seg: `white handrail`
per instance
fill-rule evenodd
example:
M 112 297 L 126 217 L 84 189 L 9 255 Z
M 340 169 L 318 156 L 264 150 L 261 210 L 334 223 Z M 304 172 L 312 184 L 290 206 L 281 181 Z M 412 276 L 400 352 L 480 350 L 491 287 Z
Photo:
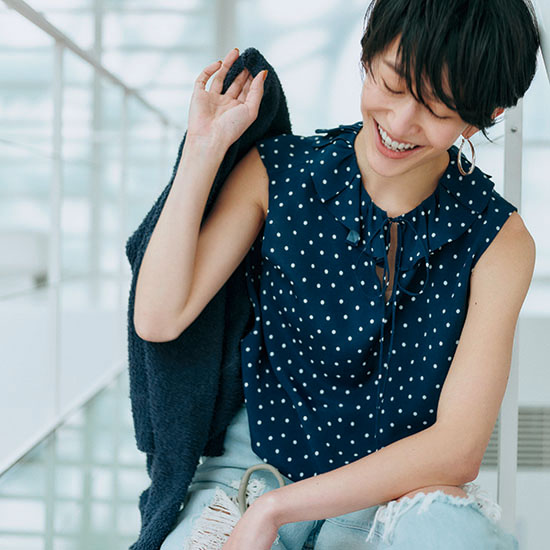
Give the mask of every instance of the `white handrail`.
M 516 506 L 518 438 L 519 395 L 519 339 L 520 328 L 518 320 L 514 337 L 510 373 L 504 398 L 501 406 L 498 439 L 498 468 L 497 499 L 502 508 L 502 526 L 512 533 L 516 533 Z M 523 123 L 523 99 L 520 99 L 515 107 L 508 109 L 505 115 L 504 187 L 504 197 L 518 208 L 518 212 L 522 214 L 521 196 L 522 184 L 522 161 L 523 141 L 522 137 Z
M 548 78 L 550 79 L 550 40 L 547 36 L 547 32 L 550 32 L 550 3 L 546 0 L 535 0 L 534 4 L 539 25 L 541 37 L 541 50 Z
M 134 89 L 129 87 L 114 74 L 111 72 L 92 55 L 81 48 L 66 35 L 48 21 L 43 15 L 36 11 L 28 4 L 22 0 L 3 0 L 7 7 L 16 11 L 45 32 L 53 38 L 97 70 L 101 74 L 109 79 L 115 84 L 120 87 L 127 93 L 133 96 L 143 104 L 148 109 L 156 114 L 162 121 L 166 125 L 174 126 L 183 131 L 181 127 L 170 119 L 161 111 L 152 105 L 140 94 Z
M 510 374 L 500 413 L 498 445 L 498 480 L 497 485 L 498 501 L 502 508 L 502 525 L 511 532 L 516 532 L 517 476 L 518 427 L 518 417 L 519 403 L 518 399 L 519 373 L 519 339 L 520 325 L 518 321 L 515 332 Z M 515 107 L 508 110 L 506 116 L 504 167 L 504 196 L 516 206 L 521 214 L 523 130 L 523 99 L 520 99 Z M 534 6 L 541 37 L 541 51 L 547 75 L 550 79 L 550 41 L 545 33 L 550 26 L 550 3 L 534 0 Z
M 47 416 L 38 419 L 32 429 L 25 428 L 19 436 L 15 449 L 0 450 L 0 475 L 26 452 L 58 426 L 66 416 L 71 402 L 83 403 L 83 396 L 89 398 L 88 386 L 76 385 L 62 395 L 62 341 L 61 337 L 62 295 L 70 278 L 62 268 L 62 225 L 61 220 L 64 171 L 67 160 L 63 152 L 63 99 L 67 80 L 64 68 L 64 53 L 71 51 L 94 71 L 92 111 L 93 119 L 93 135 L 90 141 L 94 147 L 92 159 L 86 159 L 90 166 L 93 182 L 90 202 L 97 209 L 92 213 L 89 233 L 92 240 L 90 251 L 90 268 L 84 276 L 92 297 L 99 294 L 100 268 L 98 243 L 101 228 L 98 214 L 101 184 L 98 179 L 102 164 L 98 159 L 98 144 L 101 138 L 102 105 L 101 98 L 101 89 L 97 84 L 101 77 L 110 81 L 121 91 L 123 99 L 120 139 L 121 143 L 119 189 L 118 202 L 122 212 L 118 219 L 118 244 L 119 258 L 117 278 L 119 297 L 117 307 L 120 349 L 114 350 L 113 363 L 119 365 L 120 357 L 125 357 L 126 301 L 128 290 L 128 266 L 125 256 L 125 245 L 128 234 L 127 220 L 128 190 L 128 141 L 129 137 L 128 102 L 129 96 L 136 100 L 158 120 L 164 134 L 171 128 L 177 133 L 175 138 L 179 140 L 184 129 L 167 115 L 149 103 L 146 99 L 103 66 L 99 57 L 81 48 L 23 0 L 3 0 L 5 5 L 53 39 L 53 55 L 51 99 L 53 109 L 51 151 L 42 150 L 30 144 L 19 144 L 3 137 L 4 142 L 31 150 L 35 156 L 51 158 L 51 178 L 49 188 L 49 220 L 47 254 L 47 289 L 49 322 L 48 327 L 49 355 L 44 357 L 44 369 L 49 369 L 52 385 L 47 397 Z M 166 160 L 166 140 L 160 159 L 162 163 L 159 181 L 162 187 L 172 167 Z M 98 378 L 99 386 L 94 386 L 94 392 L 104 384 L 106 367 Z M 102 44 L 96 28 L 95 46 Z M 101 272 L 101 279 L 107 276 Z M 107 372 L 109 380 L 113 377 Z

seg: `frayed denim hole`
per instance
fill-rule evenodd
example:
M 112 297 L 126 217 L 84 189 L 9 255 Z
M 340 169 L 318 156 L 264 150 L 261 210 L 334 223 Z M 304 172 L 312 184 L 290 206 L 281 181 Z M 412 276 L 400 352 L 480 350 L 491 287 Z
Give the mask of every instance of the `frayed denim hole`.
M 500 505 L 492 499 L 488 492 L 481 489 L 480 485 L 474 482 L 468 482 L 460 487 L 470 496 L 475 500 L 481 513 L 495 524 L 499 523 L 501 519 L 502 510 Z
M 375 515 L 374 520 L 365 542 L 369 542 L 376 536 L 381 537 L 383 542 L 391 544 L 395 527 L 400 517 L 411 510 L 417 503 L 421 503 L 416 513 L 421 514 L 427 510 L 432 502 L 437 500 L 451 504 L 455 506 L 471 506 L 478 511 L 480 508 L 479 504 L 473 496 L 469 494 L 465 497 L 446 493 L 440 489 L 435 491 L 426 492 L 419 492 L 411 497 L 407 496 L 403 497 L 399 500 L 392 500 L 380 506 Z
M 228 540 L 233 529 L 241 517 L 236 496 L 230 496 L 220 487 L 216 487 L 215 493 L 209 504 L 205 505 L 201 512 L 197 517 L 193 519 L 191 533 L 188 539 L 184 540 L 183 550 L 221 550 L 226 541 Z M 276 545 L 280 538 L 278 533 L 273 543 Z M 247 501 L 250 495 L 247 492 Z
M 254 476 L 254 471 L 250 478 L 249 478 L 246 491 L 246 506 L 248 507 L 258 498 L 264 493 L 269 491 L 270 489 L 266 482 L 265 478 L 260 475 Z M 241 480 L 234 480 L 231 484 L 234 489 L 238 491 L 240 486 Z
M 213 550 L 220 550 L 229 537 L 234 527 L 240 518 L 240 513 L 237 505 L 231 497 L 224 491 L 220 487 L 216 487 L 215 493 L 210 503 L 203 508 L 199 516 L 194 519 L 192 523 L 192 529 L 189 538 L 184 541 L 184 550 L 202 550 L 206 548 Z
M 423 501 L 417 513 L 422 513 L 429 505 L 429 504 L 435 500 L 439 500 L 445 502 L 458 506 L 463 506 L 475 503 L 473 496 L 467 494 L 467 496 L 454 495 L 447 493 L 440 489 L 426 493 L 421 491 L 422 492 L 417 493 L 411 497 L 407 496 L 401 498 L 401 501 L 411 500 L 414 504 L 419 501 Z

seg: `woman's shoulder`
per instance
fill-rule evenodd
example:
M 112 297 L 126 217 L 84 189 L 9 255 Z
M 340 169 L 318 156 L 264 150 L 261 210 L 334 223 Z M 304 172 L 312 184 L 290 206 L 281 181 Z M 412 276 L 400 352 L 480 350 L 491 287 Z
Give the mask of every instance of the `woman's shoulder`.
M 517 212 L 517 208 L 509 199 L 504 197 L 497 189 L 495 180 L 492 175 L 476 164 L 471 174 L 459 175 L 457 159 L 458 149 L 454 145 L 450 150 L 451 161 L 446 171 L 446 177 L 442 178 L 443 185 L 456 202 L 463 206 L 465 210 L 477 215 L 477 225 L 481 226 L 496 222 L 504 222 L 513 212 Z M 466 164 L 466 169 L 470 169 L 470 161 L 462 155 L 462 162 Z
M 327 128 L 316 128 L 313 133 L 283 133 L 264 137 L 256 142 L 256 146 L 264 163 L 273 171 L 284 169 L 291 169 L 304 168 L 305 164 L 314 163 L 316 158 L 323 158 L 327 155 L 325 149 L 329 144 L 339 148 L 345 147 L 349 149 L 353 148 L 353 141 L 363 122 L 357 122 L 353 124 L 341 124 L 335 127 Z
M 498 237 L 504 248 L 508 246 L 515 248 L 522 248 L 521 244 L 534 243 L 534 239 L 528 229 L 526 224 L 517 207 L 495 190 L 493 189 L 489 206 L 490 211 L 499 214 L 502 222 L 497 228 Z
M 488 202 L 489 212 L 498 212 L 502 210 L 509 212 L 517 212 L 517 207 L 508 199 L 501 194 L 496 188 L 497 187 L 492 187 L 490 195 L 490 199 Z
M 292 172 L 303 170 L 311 160 L 314 153 L 315 137 L 306 135 L 290 133 L 283 133 L 269 136 L 256 141 L 255 145 L 258 151 L 260 157 L 270 177 L 275 177 L 283 173 Z
M 270 180 L 277 178 L 281 171 L 288 169 L 291 164 L 291 160 L 296 153 L 294 151 L 295 147 L 294 143 L 296 138 L 295 134 L 285 133 L 265 137 L 255 142 L 255 146 Z
M 514 255 L 516 260 L 519 260 L 523 253 L 531 256 L 531 251 L 534 247 L 534 240 L 516 206 L 493 187 L 490 192 L 486 208 L 478 217 L 477 223 L 472 228 L 476 241 L 476 257 L 480 260 L 485 256 L 484 263 L 491 263 L 497 254 L 510 258 L 510 254 Z M 479 262 L 475 259 L 474 266 Z M 485 253 L 489 248 L 491 252 Z
M 476 260 L 472 268 L 472 273 L 477 273 L 476 278 L 483 277 L 492 285 L 497 284 L 495 278 L 506 272 L 510 274 L 510 278 L 505 279 L 507 284 L 511 284 L 513 278 L 526 283 L 524 284 L 526 293 L 534 269 L 536 254 L 536 248 L 535 241 L 518 211 L 514 209 L 506 218 L 501 227 L 497 229 L 494 235 L 482 244 L 482 249 L 478 251 Z

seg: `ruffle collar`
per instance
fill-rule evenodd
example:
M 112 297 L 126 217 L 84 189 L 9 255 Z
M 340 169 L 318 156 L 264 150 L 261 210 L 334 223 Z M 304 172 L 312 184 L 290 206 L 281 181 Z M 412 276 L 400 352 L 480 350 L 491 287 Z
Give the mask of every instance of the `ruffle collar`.
M 313 148 L 320 153 L 315 160 L 321 164 L 310 171 L 315 191 L 328 210 L 348 229 L 347 242 L 355 246 L 363 245 L 367 254 L 379 263 L 386 257 L 389 244 L 391 223 L 398 223 L 401 229 L 400 234 L 403 251 L 399 270 L 406 271 L 412 269 L 422 258 L 428 260 L 430 255 L 446 244 L 455 240 L 467 230 L 478 216 L 487 207 L 494 185 L 489 176 L 476 167 L 471 175 L 461 176 L 456 163 L 458 148 L 454 145 L 448 150 L 450 161 L 434 192 L 409 212 L 393 218 L 373 202 L 363 185 L 354 148 L 355 139 L 364 122 L 360 121 L 350 125 L 342 125 L 329 129 L 318 129 L 314 131 L 325 135 L 313 136 Z M 471 166 L 468 160 L 463 154 L 461 163 L 467 172 Z

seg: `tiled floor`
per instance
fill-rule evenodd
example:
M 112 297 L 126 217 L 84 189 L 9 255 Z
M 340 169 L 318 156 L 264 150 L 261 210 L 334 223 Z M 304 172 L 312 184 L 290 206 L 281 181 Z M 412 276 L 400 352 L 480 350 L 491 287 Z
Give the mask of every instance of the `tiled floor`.
M 0 478 L 0 550 L 125 550 L 137 539 L 140 523 L 138 504 L 139 494 L 150 484 L 145 468 L 145 455 L 136 449 L 130 407 L 127 372 L 125 370 L 110 386 L 106 388 Z M 522 471 L 518 475 L 517 533 L 521 550 L 543 550 L 548 547 L 544 541 L 547 521 L 550 516 L 550 472 L 546 470 Z M 495 498 L 497 476 L 494 469 L 484 468 L 476 481 Z

